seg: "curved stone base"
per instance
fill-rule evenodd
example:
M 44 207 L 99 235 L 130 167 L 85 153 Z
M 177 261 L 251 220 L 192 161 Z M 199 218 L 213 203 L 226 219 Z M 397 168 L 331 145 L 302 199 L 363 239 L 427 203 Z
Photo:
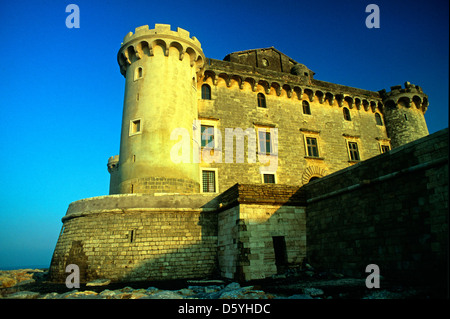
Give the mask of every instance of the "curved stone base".
M 71 203 L 63 220 L 63 224 L 50 266 L 50 279 L 55 282 L 64 282 L 68 275 L 65 271 L 66 265 L 73 264 L 79 265 L 81 283 L 101 278 L 117 281 L 162 280 L 207 276 L 213 274 L 217 267 L 217 215 L 213 213 L 213 209 L 206 208 L 215 196 L 208 195 L 169 195 L 161 196 L 133 194 L 124 194 L 90 198 Z

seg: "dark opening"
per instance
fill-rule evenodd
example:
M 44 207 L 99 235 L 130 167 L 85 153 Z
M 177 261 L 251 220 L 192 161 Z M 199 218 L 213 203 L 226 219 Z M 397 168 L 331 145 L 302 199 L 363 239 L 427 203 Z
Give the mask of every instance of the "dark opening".
M 275 263 L 277 267 L 277 272 L 278 274 L 282 274 L 286 272 L 288 263 L 287 258 L 287 254 L 285 238 L 284 236 L 274 236 L 273 239 L 273 244 L 275 255 Z

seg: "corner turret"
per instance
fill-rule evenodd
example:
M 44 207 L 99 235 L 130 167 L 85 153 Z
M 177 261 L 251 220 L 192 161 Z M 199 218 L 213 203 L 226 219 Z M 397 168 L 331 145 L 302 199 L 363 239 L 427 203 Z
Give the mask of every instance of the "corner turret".
M 391 144 L 393 148 L 397 147 L 416 140 L 429 134 L 424 115 L 429 104 L 427 95 L 423 93 L 422 88 L 409 82 L 404 82 L 404 88 L 400 85 L 391 87 L 391 91 L 387 93 L 384 89 L 379 92 L 384 104 L 384 112 L 385 123 L 388 135 L 391 139 Z

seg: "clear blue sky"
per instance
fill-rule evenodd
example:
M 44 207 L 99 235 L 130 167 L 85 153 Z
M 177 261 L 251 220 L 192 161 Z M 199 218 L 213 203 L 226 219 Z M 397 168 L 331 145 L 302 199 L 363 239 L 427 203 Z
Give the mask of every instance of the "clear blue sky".
M 313 70 L 317 79 L 376 91 L 409 81 L 420 86 L 429 97 L 430 104 L 426 117 L 430 133 L 448 127 L 449 18 L 448 0 L 396 1 L 363 0 L 267 1 L 199 1 L 80 1 L 17 1 L 1 1 L 0 8 L 0 74 L 0 155 L 2 159 L 0 167 L 0 267 L 39 265 L 48 266 L 62 225 L 61 220 L 70 202 L 84 198 L 108 194 L 109 176 L 106 166 L 108 157 L 118 153 L 124 88 L 124 79 L 119 71 L 116 55 L 124 36 L 138 26 L 164 23 L 183 28 L 198 38 L 207 57 L 222 59 L 230 52 L 272 46 Z M 365 27 L 366 5 L 376 3 L 380 9 L 380 29 L 369 29 Z M 80 7 L 80 29 L 68 29 L 65 24 L 66 16 L 65 8 L 72 2 Z

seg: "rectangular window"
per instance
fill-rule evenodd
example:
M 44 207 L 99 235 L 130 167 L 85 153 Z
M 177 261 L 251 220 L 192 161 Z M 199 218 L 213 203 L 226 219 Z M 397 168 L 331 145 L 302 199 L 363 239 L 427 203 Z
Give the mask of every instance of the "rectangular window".
M 259 143 L 259 151 L 262 155 L 263 154 L 269 155 L 271 152 L 271 139 L 270 132 L 269 132 L 265 130 L 260 130 L 258 131 Z
M 141 123 L 140 119 L 135 119 L 137 120 L 132 120 L 130 123 L 130 130 L 129 134 L 131 135 L 136 134 L 141 132 Z
M 275 184 L 275 175 L 273 174 L 263 174 L 263 177 L 264 183 L 270 183 Z
M 201 125 L 201 147 L 205 147 L 214 148 L 214 126 Z
M 209 192 L 216 192 L 216 176 L 215 171 L 203 170 L 202 173 L 202 190 L 204 193 Z
M 359 161 L 360 159 L 358 148 L 358 144 L 355 142 L 348 142 L 348 143 L 350 158 L 351 161 Z
M 317 140 L 316 138 L 308 137 L 306 137 L 307 151 L 307 155 L 311 157 L 319 157 L 319 154 Z
M 382 153 L 386 153 L 386 152 L 390 151 L 390 149 L 389 145 L 381 145 L 381 151 Z

